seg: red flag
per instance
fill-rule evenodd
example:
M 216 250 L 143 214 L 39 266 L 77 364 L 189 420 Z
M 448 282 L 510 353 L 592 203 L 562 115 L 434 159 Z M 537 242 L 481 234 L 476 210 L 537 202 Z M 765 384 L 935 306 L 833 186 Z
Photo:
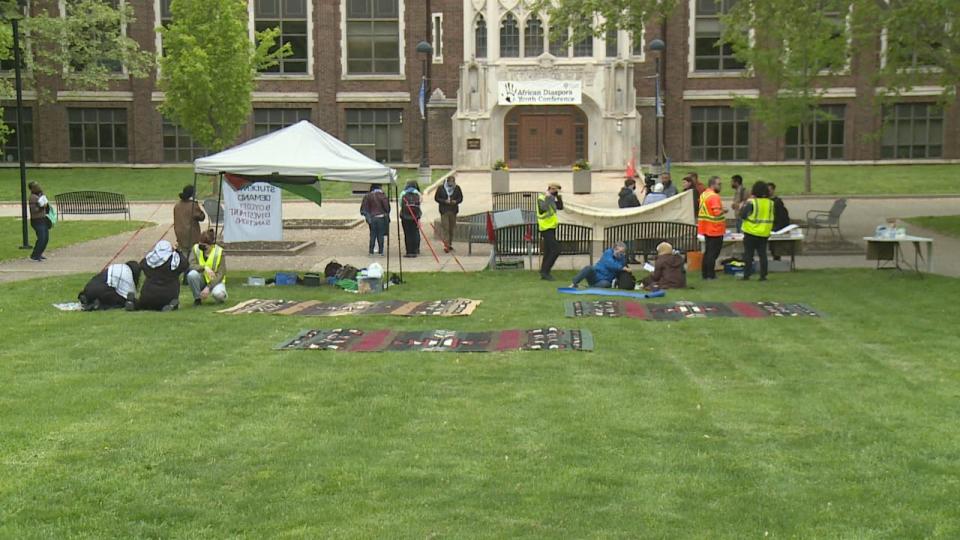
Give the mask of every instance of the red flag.
M 491 212 L 486 212 L 486 230 L 488 238 L 488 242 L 492 244 L 496 243 L 496 237 L 494 225 Z

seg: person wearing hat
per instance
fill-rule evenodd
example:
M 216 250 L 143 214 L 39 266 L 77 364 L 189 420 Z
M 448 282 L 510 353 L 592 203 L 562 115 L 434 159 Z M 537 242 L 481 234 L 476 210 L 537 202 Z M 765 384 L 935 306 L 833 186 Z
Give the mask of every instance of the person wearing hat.
M 626 251 L 626 244 L 618 241 L 613 247 L 606 249 L 595 265 L 583 267 L 573 279 L 570 288 L 577 288 L 581 281 L 586 280 L 590 287 L 603 288 L 610 288 L 622 270 L 631 271 L 627 268 Z
M 556 237 L 557 229 L 559 225 L 558 211 L 563 209 L 563 203 L 559 193 L 561 186 L 555 182 L 550 182 L 546 191 L 537 197 L 537 215 L 538 227 L 543 243 L 543 255 L 540 270 L 541 279 L 551 281 L 556 280 L 551 274 L 552 268 L 560 254 L 560 244 Z
M 674 250 L 673 246 L 667 242 L 662 242 L 656 246 L 657 255 L 653 272 L 641 280 L 642 286 L 647 289 L 669 289 L 686 288 L 686 281 L 684 265 L 684 258 Z
M 199 241 L 201 232 L 200 223 L 204 221 L 206 217 L 199 204 L 194 200 L 195 190 L 192 185 L 185 185 L 179 196 L 179 200 L 175 205 L 173 211 L 174 227 L 178 250 L 188 250 Z
M 652 188 L 650 193 L 647 194 L 644 199 L 643 205 L 647 205 L 662 201 L 668 197 L 663 193 L 664 189 L 664 185 L 658 181 Z

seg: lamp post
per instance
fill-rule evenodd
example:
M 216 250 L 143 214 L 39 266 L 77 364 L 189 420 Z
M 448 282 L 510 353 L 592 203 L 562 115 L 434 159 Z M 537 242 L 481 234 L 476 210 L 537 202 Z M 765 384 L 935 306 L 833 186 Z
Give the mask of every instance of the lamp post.
M 666 47 L 665 42 L 658 38 L 652 40 L 649 45 L 649 50 L 656 53 L 655 64 L 655 128 L 655 159 L 653 165 L 654 171 L 659 174 L 661 170 L 662 162 L 661 142 L 664 117 L 663 106 L 663 102 L 661 92 L 661 59 Z
M 428 119 L 427 104 L 429 100 L 430 90 L 430 67 L 432 59 L 433 47 L 428 41 L 420 41 L 416 46 L 416 53 L 423 55 L 422 76 L 419 98 L 419 103 L 422 121 L 421 132 L 421 157 L 419 167 L 420 184 L 423 186 L 429 185 L 431 180 L 428 146 Z
M 22 79 L 21 73 L 22 65 L 22 57 L 19 40 L 19 22 L 24 16 L 23 10 L 26 5 L 26 0 L 17 0 L 17 2 L 5 1 L 0 7 L 0 18 L 10 22 L 12 26 L 16 100 L 16 129 L 20 176 L 22 232 L 22 240 L 21 249 L 29 249 L 28 222 L 26 174 L 26 166 L 24 152 L 23 127 L 22 118 L 23 114 Z

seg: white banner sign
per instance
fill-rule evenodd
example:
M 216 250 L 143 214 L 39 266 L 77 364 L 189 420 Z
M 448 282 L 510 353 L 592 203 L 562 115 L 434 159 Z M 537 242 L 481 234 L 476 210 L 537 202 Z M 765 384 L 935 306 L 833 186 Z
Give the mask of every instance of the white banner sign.
M 223 201 L 225 206 L 224 229 L 224 242 L 263 241 L 282 241 L 282 210 L 280 189 L 268 183 L 258 182 L 249 184 L 240 190 L 236 190 L 225 180 L 222 184 Z
M 498 105 L 579 105 L 582 101 L 582 86 L 581 81 L 562 80 L 535 80 L 531 81 L 498 81 Z

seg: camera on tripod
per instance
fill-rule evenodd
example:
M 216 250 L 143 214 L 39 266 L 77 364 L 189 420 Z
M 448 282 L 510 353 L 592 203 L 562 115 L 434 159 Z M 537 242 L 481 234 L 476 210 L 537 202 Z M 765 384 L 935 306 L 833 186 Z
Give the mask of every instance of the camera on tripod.
M 659 173 L 644 173 L 644 184 L 647 190 L 651 191 L 654 185 L 660 181 L 660 177 Z

